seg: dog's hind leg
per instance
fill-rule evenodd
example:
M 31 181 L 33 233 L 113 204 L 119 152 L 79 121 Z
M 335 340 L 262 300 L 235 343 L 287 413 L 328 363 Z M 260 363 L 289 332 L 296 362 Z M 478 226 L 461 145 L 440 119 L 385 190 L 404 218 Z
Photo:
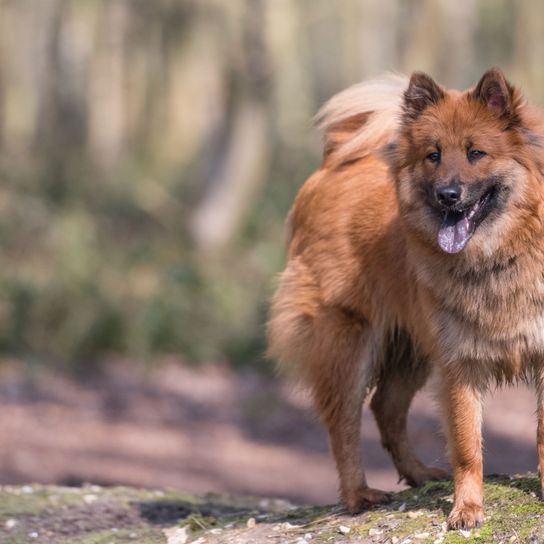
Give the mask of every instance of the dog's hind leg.
M 283 368 L 287 369 L 293 364 L 300 378 L 310 390 L 320 418 L 328 430 L 330 446 L 338 471 L 342 501 L 351 512 L 357 512 L 388 498 L 387 493 L 368 487 L 361 459 L 360 429 L 363 401 L 373 379 L 370 341 L 371 333 L 370 325 L 363 317 L 334 306 L 323 304 L 318 287 L 311 273 L 301 260 L 292 261 L 284 273 L 272 307 L 271 316 L 268 326 L 269 354 L 279 360 Z
M 415 452 L 409 440 L 407 432 L 407 416 L 410 405 L 415 394 L 425 383 L 429 374 L 429 367 L 427 362 L 416 358 L 412 347 L 408 338 L 400 335 L 393 341 L 389 342 L 384 351 L 376 389 L 371 401 L 371 407 L 380 431 L 383 447 L 390 452 L 400 477 L 412 486 L 418 486 L 429 480 L 439 480 L 447 478 L 447 473 L 441 469 L 424 465 Z
M 331 450 L 335 460 L 339 475 L 341 499 L 351 513 L 355 513 L 367 508 L 376 503 L 387 501 L 389 497 L 388 493 L 368 487 L 362 463 L 360 430 L 361 426 L 362 406 L 371 378 L 371 362 L 368 356 L 369 348 L 368 343 L 370 332 L 368 324 L 338 310 L 328 309 L 315 319 L 314 324 L 315 337 L 317 341 L 313 351 L 314 367 L 317 371 L 312 374 L 312 390 L 315 403 L 321 419 L 328 429 Z

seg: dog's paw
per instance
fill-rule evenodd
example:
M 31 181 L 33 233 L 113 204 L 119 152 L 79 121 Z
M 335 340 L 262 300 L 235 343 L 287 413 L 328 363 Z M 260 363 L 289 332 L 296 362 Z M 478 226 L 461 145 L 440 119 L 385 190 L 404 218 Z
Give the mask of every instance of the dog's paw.
M 415 487 L 420 486 L 429 481 L 437 481 L 449 479 L 448 473 L 444 470 L 436 467 L 421 465 L 410 471 L 408 474 L 402 475 L 408 485 Z
M 343 494 L 342 501 L 351 514 L 356 514 L 368 509 L 377 504 L 391 502 L 391 495 L 384 491 L 365 486 L 361 486 L 356 490 L 349 492 Z
M 482 506 L 475 503 L 464 503 L 459 506 L 455 506 L 449 515 L 447 523 L 450 530 L 469 529 L 480 527 L 483 521 L 483 510 Z

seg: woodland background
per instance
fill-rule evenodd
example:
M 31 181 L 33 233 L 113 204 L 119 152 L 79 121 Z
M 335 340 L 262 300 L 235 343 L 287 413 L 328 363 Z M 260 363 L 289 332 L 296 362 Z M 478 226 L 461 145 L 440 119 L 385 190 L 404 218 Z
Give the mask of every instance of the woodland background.
M 533 0 L 0 0 L 0 480 L 0 484 L 36 481 L 76 485 L 82 482 L 175 487 L 197 492 L 211 490 L 289 497 L 298 501 L 324 502 L 336 500 L 336 477 L 323 428 L 314 420 L 306 397 L 274 378 L 264 357 L 264 322 L 276 275 L 284 264 L 283 222 L 297 190 L 320 161 L 321 139 L 311 120 L 322 103 L 349 84 L 390 71 L 426 70 L 446 86 L 463 88 L 473 84 L 489 66 L 499 66 L 535 102 L 544 105 L 544 3 Z M 485 418 L 486 472 L 514 472 L 534 469 L 534 396 L 520 389 L 492 396 Z M 437 410 L 427 395 L 417 397 L 409 430 L 424 461 L 445 465 Z M 371 485 L 398 490 L 397 476 L 383 449 L 368 410 L 363 421 L 364 455 Z
M 237 365 L 262 364 L 263 324 L 274 277 L 283 264 L 283 220 L 299 186 L 319 162 L 320 140 L 311 119 L 325 99 L 348 85 L 386 71 L 426 70 L 447 86 L 468 87 L 490 66 L 499 65 L 534 101 L 544 102 L 544 9 L 536 0 L 380 0 L 1 0 L 0 5 L 0 227 L 2 265 L 0 269 L 0 349 L 5 353 L 73 367 L 91 365 L 107 353 L 119 353 L 150 362 L 157 354 L 174 353 L 189 363 L 223 359 Z

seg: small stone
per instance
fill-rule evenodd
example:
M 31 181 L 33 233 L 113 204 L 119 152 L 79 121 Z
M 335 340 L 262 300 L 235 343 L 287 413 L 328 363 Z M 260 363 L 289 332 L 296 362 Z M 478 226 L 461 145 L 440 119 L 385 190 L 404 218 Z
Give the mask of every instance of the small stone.
M 443 538 L 442 536 L 438 538 L 433 541 L 433 544 L 442 544 L 444 540 L 444 536 Z
M 509 542 L 513 543 L 514 542 L 517 540 L 517 536 L 516 535 L 512 535 L 509 540 Z
M 167 539 L 167 544 L 185 544 L 189 541 L 189 537 L 188 526 L 180 527 L 175 527 L 161 530 L 165 535 Z
M 130 539 L 134 539 L 138 538 L 138 537 L 137 533 L 131 533 L 128 535 Z
M 340 525 L 338 528 L 339 532 L 343 534 L 349 534 L 351 531 L 352 530 L 348 527 L 343 525 Z
M 419 540 L 423 540 L 429 538 L 430 534 L 429 532 L 421 532 L 423 533 L 418 533 L 414 535 L 414 538 Z
M 20 490 L 22 494 L 23 493 L 26 494 L 30 494 L 34 492 L 32 486 L 26 485 L 24 486 L 22 486 Z
M 36 532 L 32 532 L 28 534 L 29 538 L 35 539 L 38 538 L 39 534 Z
M 93 494 L 88 494 L 83 497 L 83 501 L 87 504 L 91 504 L 97 501 L 98 499 L 97 495 Z
M 311 540 L 313 536 L 312 533 L 305 533 L 304 535 L 304 539 L 308 541 L 309 540 Z
M 281 524 L 280 527 L 281 530 L 290 530 L 296 527 L 296 526 L 288 522 L 285 522 Z
M 395 536 L 393 536 L 391 540 L 392 544 L 398 544 L 399 540 L 399 538 Z
M 410 511 L 412 512 L 408 512 L 408 517 L 411 519 L 415 519 L 419 517 L 423 514 L 421 511 Z
M 18 523 L 17 520 L 10 518 L 5 523 L 5 528 L 8 530 L 10 530 L 17 526 Z
M 375 528 L 371 528 L 369 531 L 369 536 L 378 536 L 383 534 L 383 531 Z
M 307 544 L 307 540 L 305 538 L 301 537 L 299 537 L 295 542 L 295 544 Z
M 462 528 L 459 532 L 463 537 L 467 539 L 470 538 L 471 534 L 471 530 L 463 530 Z
M 398 511 L 401 512 L 405 511 L 406 507 L 406 503 L 402 503 L 398 508 Z
M 411 544 L 412 542 L 412 540 L 408 538 L 404 540 L 400 543 L 403 544 Z
M 246 524 L 247 528 L 251 528 L 249 529 L 255 528 L 256 524 L 256 521 L 254 517 L 251 517 L 247 520 Z

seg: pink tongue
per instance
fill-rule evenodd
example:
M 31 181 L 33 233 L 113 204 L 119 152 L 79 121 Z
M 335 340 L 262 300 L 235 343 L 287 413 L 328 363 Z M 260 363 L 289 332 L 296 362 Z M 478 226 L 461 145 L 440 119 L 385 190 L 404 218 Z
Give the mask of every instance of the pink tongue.
M 437 241 L 442 250 L 448 253 L 458 253 L 464 248 L 472 233 L 470 227 L 470 221 L 464 214 L 456 220 L 452 214 L 448 214 L 441 226 L 438 233 Z

